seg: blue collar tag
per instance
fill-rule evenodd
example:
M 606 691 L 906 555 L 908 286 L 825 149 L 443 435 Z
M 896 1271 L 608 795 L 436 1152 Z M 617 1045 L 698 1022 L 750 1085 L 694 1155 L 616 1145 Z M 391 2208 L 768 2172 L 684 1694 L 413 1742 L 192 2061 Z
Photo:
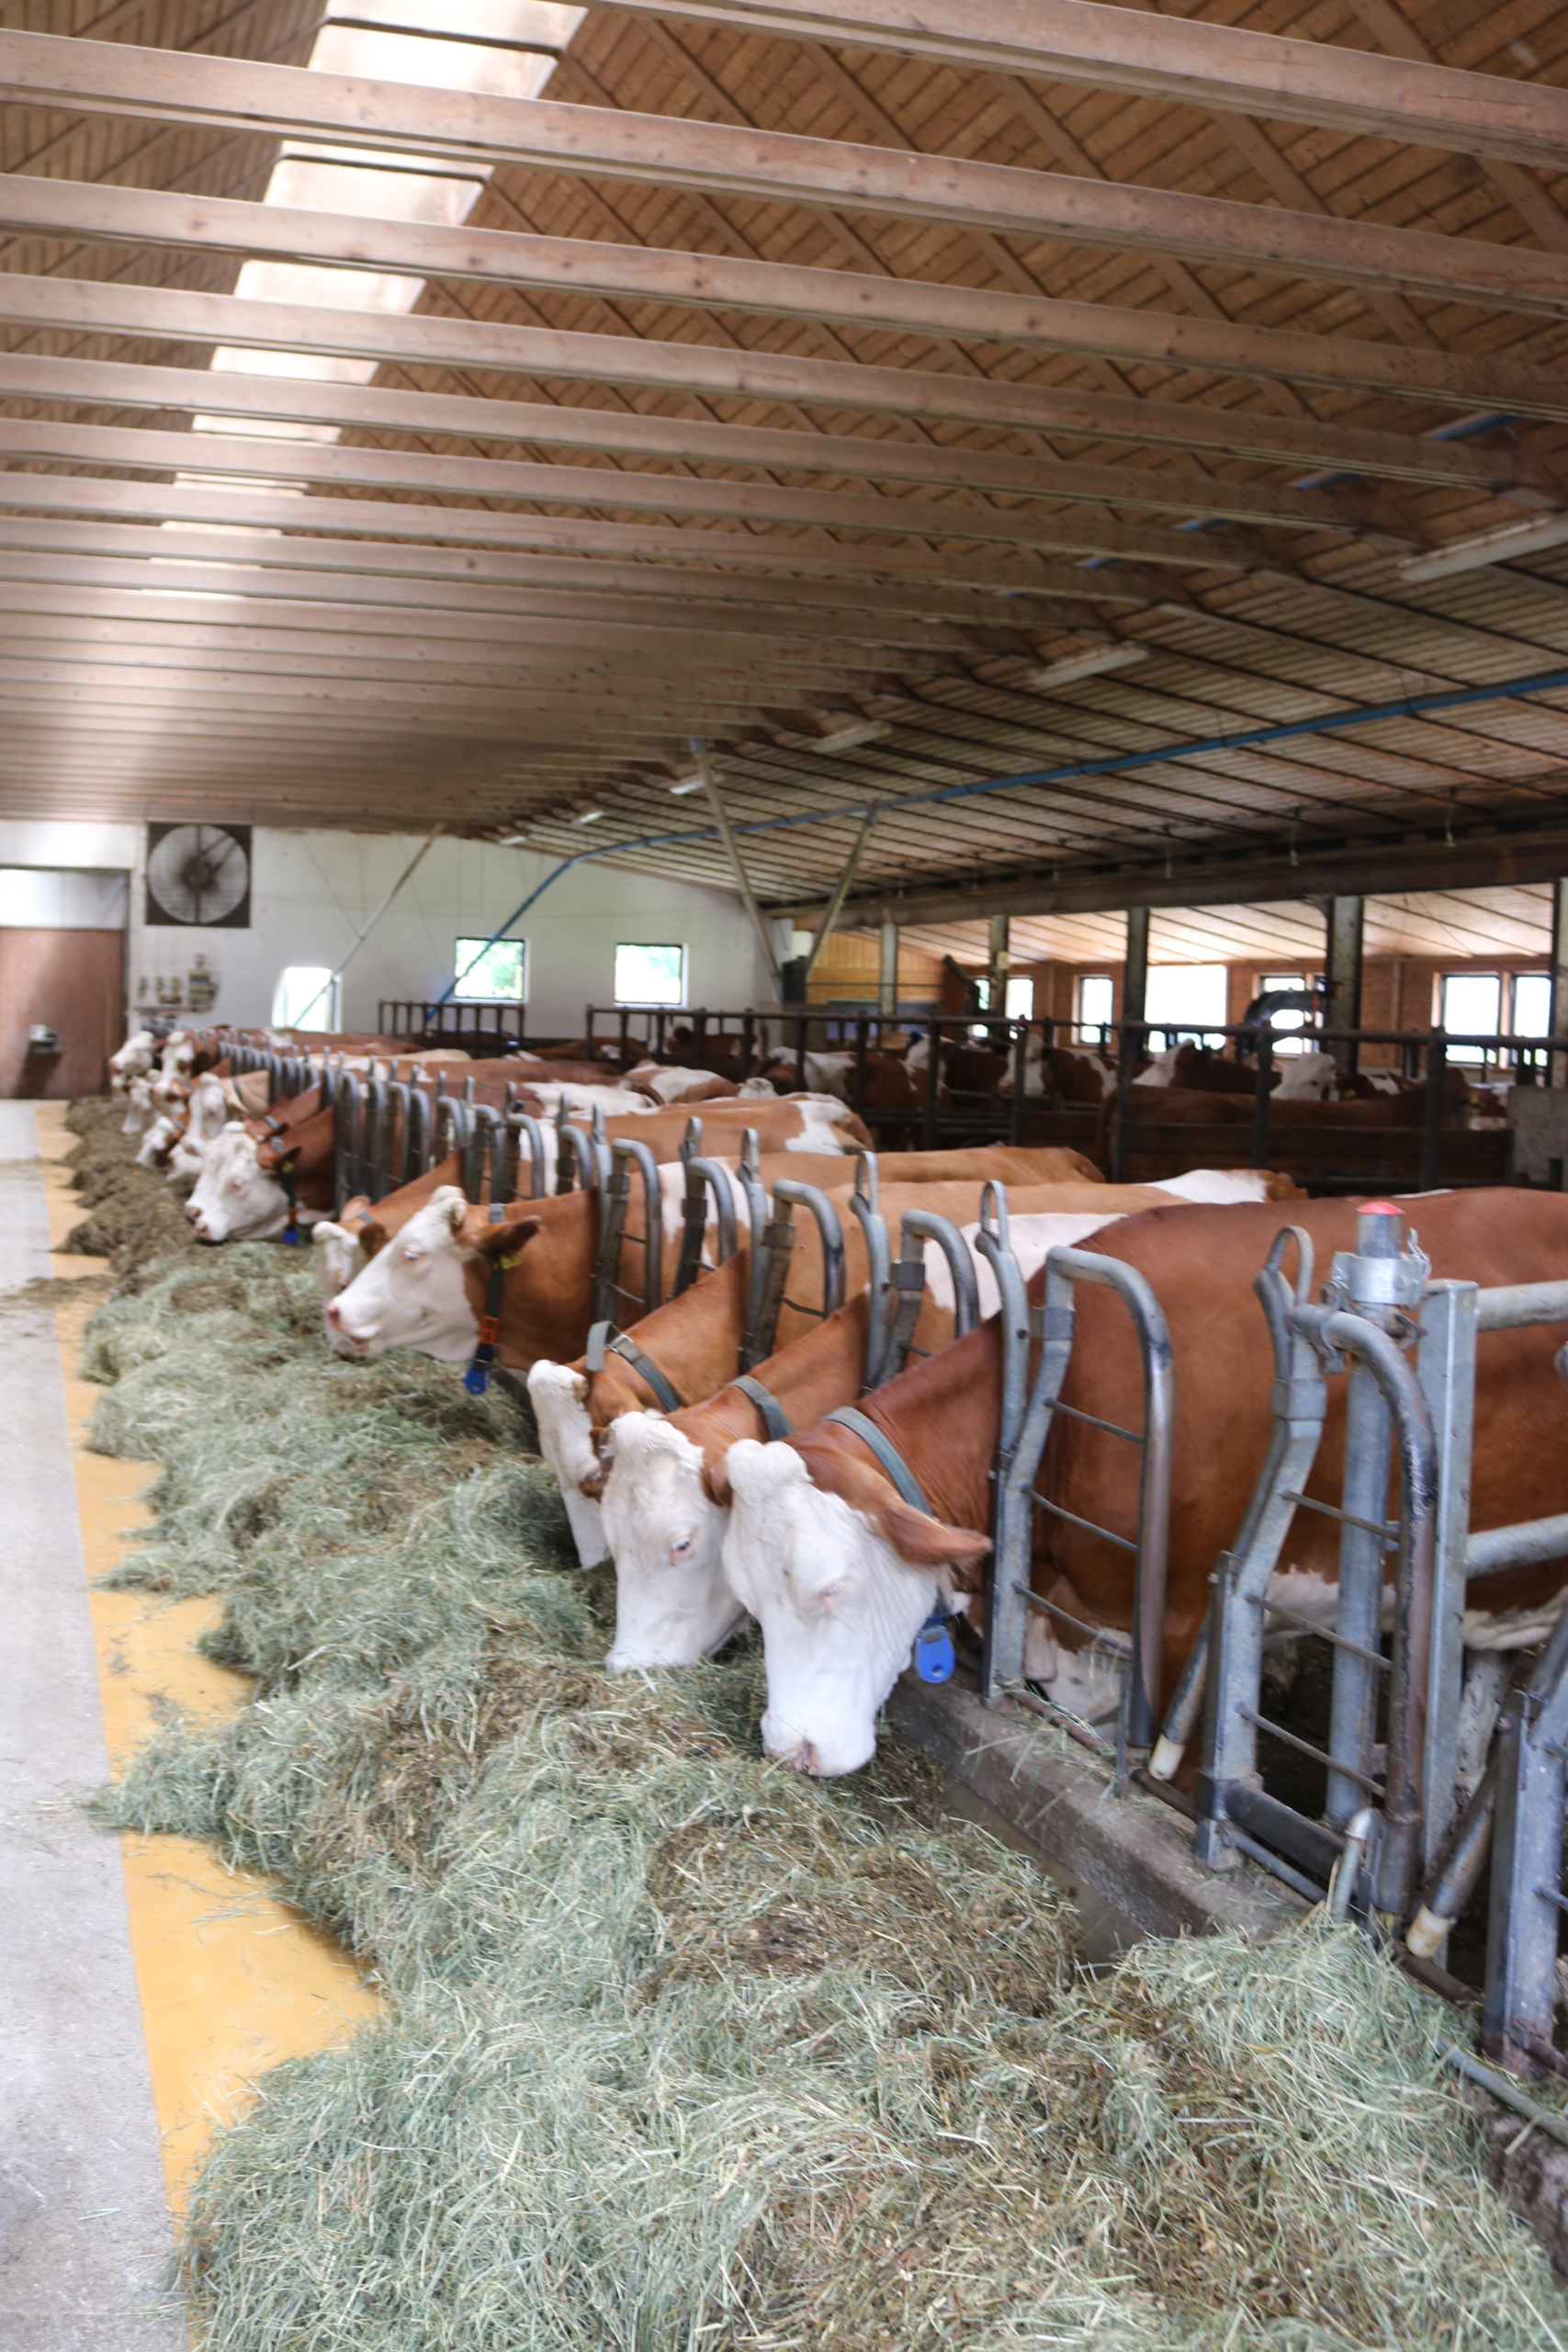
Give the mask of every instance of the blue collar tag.
M 917 1634 L 914 1648 L 914 1664 L 919 1678 L 929 1684 L 941 1684 L 951 1679 L 954 1672 L 956 1661 L 954 1647 L 949 1629 L 950 1612 L 940 1600 Z
M 481 1396 L 487 1394 L 491 1382 L 490 1363 L 476 1354 L 468 1366 L 463 1375 L 463 1386 L 472 1396 Z

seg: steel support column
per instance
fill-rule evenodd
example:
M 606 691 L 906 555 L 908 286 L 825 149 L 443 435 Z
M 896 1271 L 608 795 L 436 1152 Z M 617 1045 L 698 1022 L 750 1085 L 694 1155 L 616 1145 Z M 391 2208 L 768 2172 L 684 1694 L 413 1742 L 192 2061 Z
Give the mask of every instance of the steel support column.
M 1126 946 L 1121 1011 L 1122 1023 L 1143 1022 L 1146 1011 L 1150 914 L 1148 907 L 1132 907 L 1126 912 Z M 1116 1115 L 1110 1176 L 1113 1182 L 1125 1182 L 1131 1118 L 1132 1087 L 1146 1041 L 1141 1034 L 1123 1027 L 1121 1034 Z
M 1005 913 L 990 916 L 988 925 L 987 978 L 987 1010 L 993 1014 L 1005 1013 L 1008 980 L 1010 965 L 1010 917 Z
M 1568 1040 L 1568 878 L 1559 877 L 1552 884 L 1551 977 L 1550 1031 L 1551 1037 Z M 1553 1053 L 1549 1058 L 1549 1083 L 1555 1087 L 1568 1086 L 1568 1047 L 1562 1053 Z
M 878 995 L 878 1009 L 883 1015 L 891 1016 L 897 1012 L 898 982 L 898 925 L 885 922 L 880 928 L 880 942 Z
M 1325 902 L 1325 974 L 1326 1000 L 1325 1025 L 1332 1029 L 1359 1028 L 1361 1021 L 1364 911 L 1364 899 L 1359 896 L 1330 896 Z M 1359 1048 L 1353 1042 L 1331 1045 L 1326 1050 L 1344 1071 L 1352 1072 L 1358 1068 Z

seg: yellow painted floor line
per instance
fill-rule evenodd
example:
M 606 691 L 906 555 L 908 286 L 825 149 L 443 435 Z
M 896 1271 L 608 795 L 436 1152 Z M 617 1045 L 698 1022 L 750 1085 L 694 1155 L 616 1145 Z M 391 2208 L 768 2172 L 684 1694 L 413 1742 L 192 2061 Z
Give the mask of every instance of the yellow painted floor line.
M 217 2127 L 244 2111 L 255 2078 L 284 2058 L 324 2048 L 379 2006 L 352 1958 L 253 1872 L 229 1872 L 200 1840 L 127 1837 L 122 1849 L 132 1946 L 171 2206 L 179 2211 L 183 2187 Z M 146 1592 L 92 1590 L 90 1600 L 107 1740 L 112 1762 L 120 1767 L 153 1730 L 161 1697 L 209 1715 L 231 1712 L 243 1703 L 247 1680 L 206 1660 L 194 1645 L 220 1613 L 209 1599 L 169 1602 Z M 101 1388 L 78 1377 L 83 1334 L 96 1300 L 84 1295 L 57 1306 L 80 1522 L 89 1580 L 116 1566 L 150 1515 L 138 1498 L 156 1474 L 156 1465 L 109 1459 L 86 1449 L 87 1424 Z M 75 1139 L 63 1125 L 64 1104 L 39 1103 L 37 1107 L 54 1272 L 63 1278 L 106 1272 L 106 1260 L 68 1254 L 59 1246 L 84 1213 L 62 1158 Z

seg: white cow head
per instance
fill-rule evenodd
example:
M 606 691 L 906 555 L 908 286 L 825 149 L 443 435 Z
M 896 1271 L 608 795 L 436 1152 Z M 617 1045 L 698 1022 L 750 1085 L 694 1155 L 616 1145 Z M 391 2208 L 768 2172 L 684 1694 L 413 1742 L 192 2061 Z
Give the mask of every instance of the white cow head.
M 1325 1053 L 1313 1051 L 1280 1060 L 1282 1074 L 1274 1093 L 1276 1100 L 1333 1100 L 1336 1094 L 1339 1069 L 1333 1058 Z
M 324 1312 L 367 1264 L 357 1237 L 342 1226 L 323 1217 L 311 1227 L 312 1261 L 322 1305 L 325 1336 L 335 1353 L 352 1358 L 359 1351 L 335 1329 Z
M 186 1211 L 201 1240 L 216 1243 L 232 1239 L 261 1239 L 281 1235 L 288 1219 L 288 1197 L 282 1183 L 259 1167 L 256 1140 L 239 1124 L 226 1125 L 207 1149 Z
M 188 1103 L 185 1131 L 175 1144 L 168 1163 L 170 1182 L 187 1176 L 199 1178 L 209 1147 L 223 1131 L 228 1122 L 228 1110 L 221 1081 L 209 1072 L 197 1080 Z
M 691 1665 L 717 1648 L 743 1619 L 746 1611 L 726 1579 L 722 1554 L 728 1513 L 706 1491 L 702 1449 L 658 1414 L 635 1413 L 617 1418 L 607 1433 L 611 1462 L 603 1487 L 603 1527 L 616 1566 L 617 1633 L 606 1663 L 611 1673 L 644 1667 Z
M 586 1377 L 563 1364 L 542 1359 L 530 1370 L 527 1385 L 536 1417 L 542 1457 L 558 1480 L 582 1567 L 592 1567 L 605 1557 L 607 1549 L 597 1493 L 600 1468 L 587 1404 L 589 1386 Z M 592 1480 L 595 1492 L 583 1492 L 583 1480 Z
M 174 1145 L 180 1134 L 178 1123 L 170 1114 L 164 1112 L 158 1114 L 145 1129 L 136 1155 L 136 1165 L 150 1170 L 160 1165 L 163 1153 Z
M 883 1481 L 867 1483 L 878 1498 L 865 1512 L 813 1485 L 800 1453 L 786 1442 L 742 1440 L 729 1449 L 725 1474 L 734 1502 L 723 1548 L 724 1571 L 734 1594 L 759 1620 L 763 1630 L 768 1700 L 761 1732 L 765 1751 L 815 1775 L 832 1776 L 858 1770 L 874 1755 L 876 1716 L 940 1593 L 953 1604 L 955 1570 L 979 1559 L 990 1548 L 987 1536 L 946 1527 L 890 1496 Z
M 145 1077 L 152 1069 L 157 1043 L 150 1031 L 143 1029 L 133 1034 L 108 1059 L 111 1091 L 115 1095 L 128 1091 L 132 1081 Z
M 413 1348 L 444 1363 L 463 1363 L 471 1356 L 479 1338 L 478 1317 L 469 1303 L 464 1279 L 465 1256 L 457 1238 L 470 1207 L 459 1187 L 443 1185 L 326 1307 L 327 1324 L 348 1343 L 344 1352 L 372 1359 L 401 1347 Z M 513 1247 L 522 1245 L 538 1229 L 538 1219 L 522 1219 L 506 1228 Z
M 122 1082 L 127 1106 L 121 1132 L 129 1136 L 142 1134 L 152 1114 L 151 1089 L 145 1075 L 139 1075 Z

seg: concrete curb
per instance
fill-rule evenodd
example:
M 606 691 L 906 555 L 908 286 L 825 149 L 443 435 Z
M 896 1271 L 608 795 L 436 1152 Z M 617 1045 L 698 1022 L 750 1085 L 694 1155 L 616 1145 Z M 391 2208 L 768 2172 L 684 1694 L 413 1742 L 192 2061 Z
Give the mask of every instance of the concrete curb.
M 1114 1939 L 1124 1944 L 1139 1933 L 1170 1936 L 1238 1928 L 1255 1937 L 1267 1937 L 1301 1914 L 1301 1903 L 1251 1865 L 1220 1878 L 1198 1868 L 1185 1826 L 1168 1807 L 1134 1789 L 1120 1801 L 1111 1795 L 1105 1774 L 1065 1753 L 1045 1724 L 1010 1703 L 987 1709 L 966 1678 L 932 1687 L 907 1673 L 896 1686 L 886 1709 L 891 1721 L 1005 1824 L 1025 1847 L 1093 1898 L 1091 1911 L 1109 1911 L 1132 1930 Z

